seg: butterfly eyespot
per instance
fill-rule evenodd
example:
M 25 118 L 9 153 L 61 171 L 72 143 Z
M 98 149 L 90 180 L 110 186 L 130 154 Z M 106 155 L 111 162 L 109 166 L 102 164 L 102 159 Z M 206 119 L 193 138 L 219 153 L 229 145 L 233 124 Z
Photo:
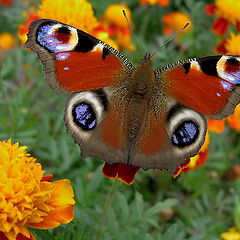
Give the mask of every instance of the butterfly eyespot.
M 197 148 L 203 144 L 206 132 L 207 127 L 205 118 L 200 114 L 191 109 L 179 104 L 177 104 L 170 109 L 168 114 L 167 121 L 169 125 L 169 136 L 171 140 L 172 145 L 176 151 L 185 154 L 189 154 L 191 151 L 191 155 L 196 153 Z
M 83 133 L 89 135 L 92 131 L 96 129 L 101 122 L 105 115 L 107 111 L 108 100 L 104 90 L 100 89 L 96 91 L 87 91 L 79 92 L 72 94 L 67 102 L 65 109 L 65 121 L 67 128 L 71 130 L 70 134 L 76 134 Z
M 78 39 L 77 32 L 74 28 L 70 27 L 67 27 L 60 24 L 48 23 L 47 25 L 46 23 L 41 26 L 38 29 L 36 41 L 42 46 L 49 51 L 55 53 L 65 51 L 70 51 L 74 49 L 74 48 L 77 44 Z
M 96 115 L 91 105 L 91 104 L 83 102 L 80 103 L 73 107 L 72 113 L 74 122 L 81 128 L 84 130 L 90 130 L 94 129 L 97 125 L 97 120 Z
M 192 121 L 186 121 L 178 125 L 178 126 L 173 133 L 172 137 L 172 141 L 173 145 L 175 145 L 179 147 L 185 147 L 195 142 L 199 134 L 199 127 Z

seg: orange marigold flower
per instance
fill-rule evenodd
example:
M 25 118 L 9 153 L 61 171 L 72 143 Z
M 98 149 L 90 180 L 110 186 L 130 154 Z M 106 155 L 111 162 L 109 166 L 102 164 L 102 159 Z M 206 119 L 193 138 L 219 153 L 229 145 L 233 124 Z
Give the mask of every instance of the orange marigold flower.
M 41 18 L 45 18 L 54 20 L 59 21 L 65 23 L 89 33 L 91 33 L 96 25 L 97 27 L 98 22 L 94 15 L 93 8 L 92 10 L 92 5 L 85 0 L 71 0 L 67 1 L 63 0 L 42 0 L 42 2 L 37 13 L 40 19 Z
M 179 31 L 185 24 L 189 22 L 191 23 L 191 20 L 187 14 L 180 12 L 173 12 L 168 14 L 167 14 L 163 16 L 162 20 L 165 25 L 166 25 L 163 29 L 163 33 L 165 34 L 169 34 L 173 32 L 174 31 Z M 192 27 L 190 23 L 190 25 L 182 31 L 181 32 L 180 34 L 185 33 L 190 31 Z
M 239 44 L 240 40 L 240 34 L 238 34 L 230 33 L 230 37 L 226 39 L 225 46 L 227 54 L 237 55 L 240 54 L 240 48 Z
M 130 9 L 126 6 L 121 4 L 111 4 L 106 10 L 104 14 L 104 20 L 105 20 L 110 23 L 119 27 L 126 28 L 128 28 L 128 24 L 127 21 L 124 16 L 122 10 L 124 10 L 126 14 L 129 21 L 131 21 L 131 13 Z
M 5 33 L 1 33 L 0 36 L 0 45 L 5 51 L 8 50 L 16 45 L 16 43 L 15 39 L 12 34 L 11 34 L 7 32 L 3 32 Z
M 239 103 L 235 109 L 234 114 L 233 114 L 228 117 L 227 116 L 227 121 L 230 127 L 234 129 L 239 131 L 240 129 L 240 105 Z
M 220 45 L 216 48 L 216 52 L 223 54 L 238 55 L 240 54 L 240 49 L 239 44 L 240 38 L 240 34 L 236 34 L 232 32 L 231 32 L 229 37 L 221 41 Z
M 219 134 L 219 133 L 223 132 L 223 131 L 225 127 L 225 121 L 224 119 L 222 120 L 208 119 L 208 130 L 211 131 L 215 132 Z
M 202 146 L 197 155 L 189 159 L 189 161 L 184 164 L 180 165 L 177 169 L 175 173 L 173 175 L 174 178 L 178 176 L 182 171 L 184 172 L 188 172 L 189 170 L 193 170 L 199 167 L 204 165 L 206 161 L 208 154 L 208 146 L 210 141 L 210 137 L 208 132 L 207 132 L 204 144 Z
M 170 5 L 169 4 L 169 0 L 140 0 L 140 4 L 145 5 L 151 5 L 158 4 L 164 6 Z
M 131 51 L 135 50 L 135 46 L 132 44 L 131 39 L 131 33 L 128 26 L 128 23 L 124 16 L 121 10 L 125 10 L 127 16 L 129 21 L 131 21 L 131 12 L 129 8 L 124 5 L 117 4 L 113 4 L 108 7 L 105 12 L 104 16 L 101 20 L 102 25 L 104 25 L 108 32 L 110 37 L 113 38 L 119 47 L 118 47 L 120 50 L 123 49 Z
M 131 37 L 129 29 L 121 29 L 123 30 L 118 32 L 116 37 L 116 41 L 119 45 L 121 49 L 124 49 L 129 51 L 133 51 L 135 50 L 135 46 L 134 45 L 131 41 Z
M 62 223 L 69 223 L 73 218 L 73 213 L 75 201 L 73 199 L 73 191 L 69 180 L 65 179 L 53 182 L 51 182 L 53 176 L 49 175 L 45 175 L 40 163 L 37 163 L 35 158 L 32 157 L 25 151 L 27 147 L 23 146 L 20 147 L 18 143 L 12 144 L 10 139 L 6 142 L 4 141 L 0 142 L 0 212 L 0 239 L 17 240 L 35 239 L 26 227 L 27 226 L 36 228 L 47 229 L 56 227 Z

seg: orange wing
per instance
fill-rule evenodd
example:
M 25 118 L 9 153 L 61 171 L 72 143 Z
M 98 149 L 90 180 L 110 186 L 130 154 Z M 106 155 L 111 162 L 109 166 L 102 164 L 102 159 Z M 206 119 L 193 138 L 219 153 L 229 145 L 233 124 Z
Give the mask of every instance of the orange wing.
M 240 74 L 240 56 L 211 56 L 207 57 L 197 58 L 171 69 L 167 70 L 160 74 L 167 86 L 168 94 L 182 104 L 193 109 L 198 112 L 210 118 L 221 119 L 231 114 L 240 100 L 239 94 Z M 155 74 L 159 74 L 158 70 Z

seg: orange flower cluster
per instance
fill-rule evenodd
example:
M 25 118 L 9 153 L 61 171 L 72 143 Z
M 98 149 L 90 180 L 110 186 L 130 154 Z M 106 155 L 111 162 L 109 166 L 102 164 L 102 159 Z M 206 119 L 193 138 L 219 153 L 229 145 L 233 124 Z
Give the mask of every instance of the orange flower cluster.
M 98 21 L 94 15 L 93 10 L 91 4 L 86 1 L 88 0 L 74 0 L 70 2 L 67 2 L 63 0 L 42 0 L 37 12 L 30 14 L 25 24 L 19 27 L 19 38 L 21 39 L 22 43 L 26 43 L 27 34 L 30 23 L 35 20 L 42 18 L 50 19 L 62 22 L 87 32 L 105 42 L 114 48 L 124 50 L 122 49 L 133 51 L 135 48 L 131 41 L 131 33 L 128 27 L 127 22 L 123 15 L 122 10 L 124 9 L 130 22 L 131 17 L 131 13 L 129 8 L 124 5 L 117 4 L 111 5 L 107 8 L 103 17 Z M 68 11 L 64 11 L 67 7 Z
M 212 15 L 214 14 L 218 16 L 214 23 L 213 22 L 212 30 L 217 34 L 221 36 L 225 34 L 226 34 L 230 24 L 232 24 L 236 27 L 239 32 L 240 30 L 240 17 L 239 13 L 240 9 L 240 3 L 239 1 L 231 0 L 216 0 L 214 4 L 210 4 L 206 6 L 205 11 L 208 15 Z
M 216 47 L 216 51 L 217 53 L 226 54 L 231 54 L 236 55 L 240 54 L 239 42 L 240 38 L 240 14 L 239 16 L 240 8 L 240 3 L 239 1 L 229 0 L 216 0 L 214 4 L 210 4 L 206 6 L 205 11 L 208 15 L 216 15 L 217 17 L 212 26 L 212 31 L 218 35 L 221 36 L 226 36 L 226 35 L 231 24 L 234 27 L 230 29 L 235 29 L 236 33 L 232 32 L 230 32 L 229 36 L 225 37 L 221 40 L 220 44 Z
M 168 6 L 169 4 L 169 0 L 140 0 L 140 4 L 145 5 L 153 5 L 158 4 L 162 6 Z
M 130 20 L 131 22 L 131 12 L 129 8 L 124 5 L 118 4 L 113 4 L 108 7 L 105 12 L 104 16 L 100 20 L 100 26 L 105 28 L 110 37 L 113 38 L 118 45 L 117 49 L 124 50 L 132 51 L 135 50 L 135 46 L 132 44 L 131 39 L 131 32 L 128 26 L 128 23 L 124 16 L 122 11 L 124 10 L 127 16 L 129 22 Z M 100 39 L 104 41 L 105 40 L 100 38 Z

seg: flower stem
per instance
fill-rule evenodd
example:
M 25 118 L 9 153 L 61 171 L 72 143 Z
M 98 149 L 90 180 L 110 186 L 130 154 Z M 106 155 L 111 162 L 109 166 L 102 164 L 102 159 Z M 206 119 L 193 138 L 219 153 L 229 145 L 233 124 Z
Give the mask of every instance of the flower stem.
M 111 189 L 110 189 L 107 197 L 104 204 L 103 209 L 102 215 L 101 215 L 99 223 L 99 229 L 97 235 L 96 240 L 100 240 L 102 236 L 104 228 L 105 223 L 107 219 L 109 211 L 114 195 L 117 191 L 119 183 L 119 181 L 116 177 L 112 184 Z

